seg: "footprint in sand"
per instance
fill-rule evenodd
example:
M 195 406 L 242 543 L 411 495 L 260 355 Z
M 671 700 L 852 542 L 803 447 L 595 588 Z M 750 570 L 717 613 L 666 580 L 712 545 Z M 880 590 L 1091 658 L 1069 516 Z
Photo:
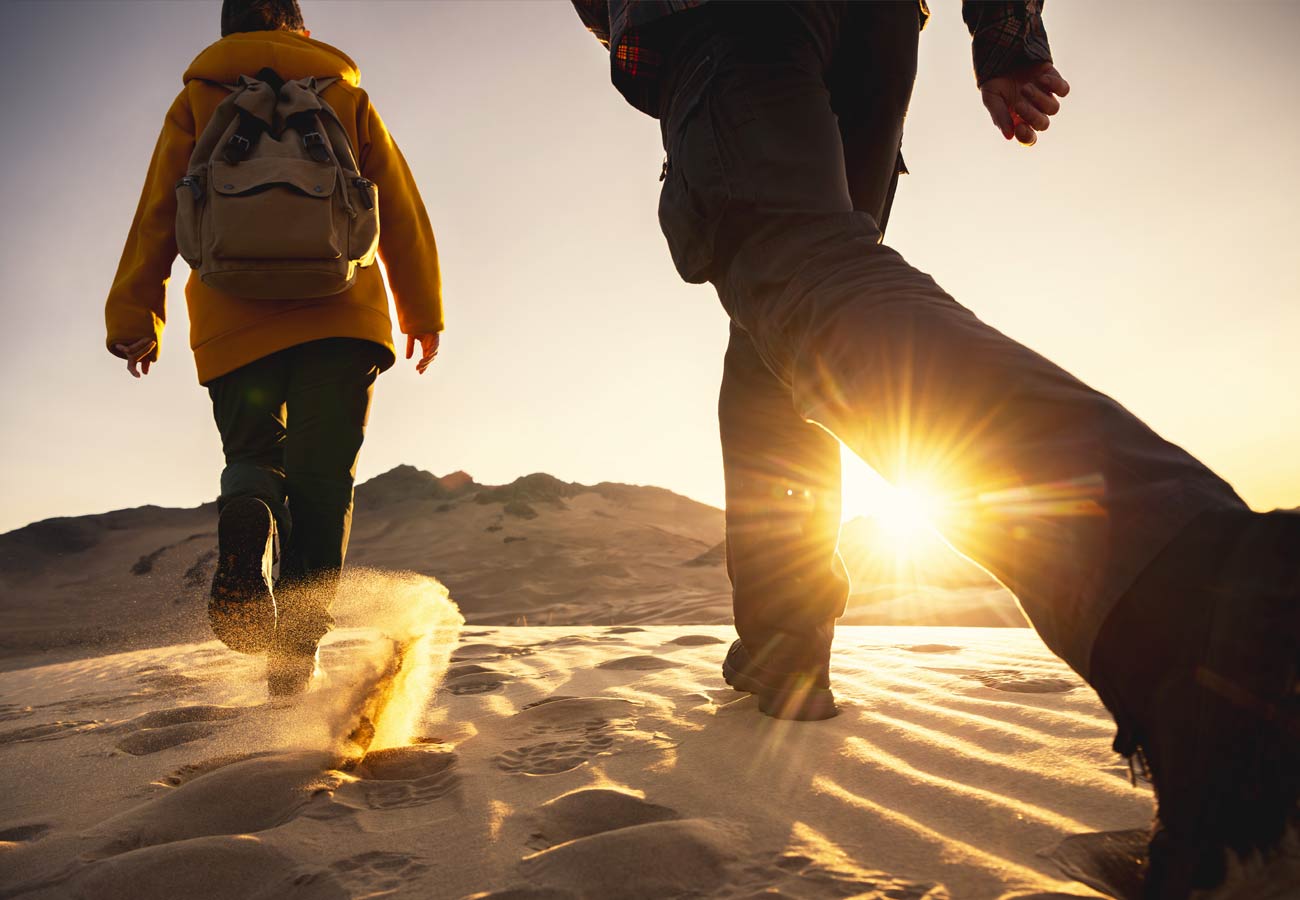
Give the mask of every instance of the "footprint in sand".
M 710 635 L 683 635 L 669 641 L 668 643 L 683 646 L 698 646 L 722 644 L 728 643 L 725 639 Z
M 461 779 L 455 768 L 458 762 L 458 755 L 446 745 L 423 744 L 411 746 L 388 748 L 370 753 L 358 764 L 354 773 L 358 781 L 343 786 L 337 795 L 340 802 L 349 804 L 354 795 L 360 795 L 361 805 L 371 809 L 397 809 L 432 803 L 450 794 L 459 787 Z
M 214 723 L 237 718 L 245 711 L 237 707 L 195 705 L 145 713 L 104 731 L 127 732 L 115 745 L 118 749 L 136 756 L 147 755 L 212 736 L 218 729 Z
M 454 767 L 458 761 L 458 756 L 448 745 L 429 743 L 417 745 L 388 748 L 369 752 L 356 767 L 355 774 L 360 778 L 382 781 L 414 780 L 441 774 Z
M 978 681 L 987 687 L 998 690 L 1017 693 L 1059 693 L 1071 691 L 1081 685 L 1078 681 L 1023 672 L 1016 670 L 990 670 L 983 672 L 967 673 L 965 677 Z
M 12 743 L 21 743 L 56 740 L 96 729 L 104 723 L 94 720 L 68 720 L 36 725 L 0 733 L 0 745 Z
M 606 634 L 617 635 L 643 632 L 647 629 L 637 626 L 618 626 L 604 629 Z
M 636 655 L 622 658 L 608 660 L 598 664 L 595 668 L 615 670 L 652 671 L 683 666 L 683 663 L 677 661 L 649 655 Z
M 43 823 L 29 823 L 18 825 L 12 825 L 0 828 L 0 849 L 4 849 L 2 845 L 13 845 L 38 841 L 50 831 L 50 825 Z
M 158 728 L 146 729 L 126 735 L 117 742 L 116 748 L 133 756 L 141 756 L 148 755 L 210 737 L 216 733 L 216 729 L 207 723 L 196 722 Z
M 488 693 L 501 689 L 507 681 L 513 680 L 513 675 L 475 667 L 483 670 L 476 672 L 468 672 L 453 676 L 450 671 L 444 681 L 443 690 L 456 696 Z
M 449 661 L 456 662 L 494 660 L 518 656 L 531 655 L 534 651 L 528 647 L 503 646 L 481 643 L 460 645 L 451 656 Z
M 365 784 L 363 792 L 364 805 L 369 809 L 386 810 L 409 808 L 433 803 L 455 792 L 460 783 L 460 777 L 451 771 L 408 782 L 377 783 Z M 340 798 L 346 801 L 346 793 Z
M 640 704 L 614 698 L 564 698 L 534 705 L 515 714 L 509 724 L 512 748 L 497 754 L 494 761 L 498 768 L 508 772 L 532 775 L 558 774 L 577 768 L 593 758 L 631 749 L 666 749 L 674 745 L 662 736 L 637 729 L 636 713 Z M 552 739 L 536 741 L 537 736 Z
M 649 802 L 634 794 L 619 790 L 604 788 L 588 788 L 564 794 L 545 803 L 539 808 L 533 818 L 535 829 L 527 845 L 530 849 L 541 850 L 567 841 L 621 828 L 680 818 L 675 810 Z
M 177 694 L 190 692 L 195 689 L 201 684 L 201 680 L 178 672 L 167 670 L 148 672 L 138 679 L 139 684 L 149 689 L 151 693 L 168 694 Z
M 351 897 L 376 897 L 405 888 L 410 891 L 411 882 L 431 868 L 416 857 L 403 853 L 380 851 L 370 851 L 335 862 L 329 868 Z

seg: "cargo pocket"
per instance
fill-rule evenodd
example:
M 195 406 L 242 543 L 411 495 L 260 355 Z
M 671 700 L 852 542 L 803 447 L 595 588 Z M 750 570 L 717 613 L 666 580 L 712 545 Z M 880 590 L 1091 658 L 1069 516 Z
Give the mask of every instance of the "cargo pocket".
M 705 54 L 677 88 L 663 125 L 666 153 L 658 212 L 660 224 L 678 274 L 688 283 L 703 283 L 709 279 L 714 262 L 717 232 L 730 198 L 724 174 L 708 91 L 718 68 L 713 57 Z
M 200 223 L 204 194 L 202 181 L 198 176 L 186 175 L 178 181 L 175 187 L 177 204 L 175 230 L 176 243 L 178 252 L 192 268 L 198 268 L 202 263 Z

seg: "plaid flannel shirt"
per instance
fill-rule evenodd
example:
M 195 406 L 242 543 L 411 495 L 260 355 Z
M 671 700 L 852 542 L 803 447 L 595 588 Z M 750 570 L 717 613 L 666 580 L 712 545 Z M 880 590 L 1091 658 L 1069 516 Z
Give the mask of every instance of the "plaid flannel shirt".
M 701 6 L 709 0 L 571 0 L 583 24 L 610 51 L 612 78 L 615 85 L 632 105 L 655 116 L 657 83 L 664 61 L 664 53 L 644 31 L 646 25 L 676 13 Z M 981 85 L 990 78 L 1035 62 L 1051 62 L 1051 55 L 1041 17 L 1042 0 L 963 0 L 963 18 L 972 36 L 976 82 Z M 929 12 L 926 0 L 918 0 L 923 28 Z

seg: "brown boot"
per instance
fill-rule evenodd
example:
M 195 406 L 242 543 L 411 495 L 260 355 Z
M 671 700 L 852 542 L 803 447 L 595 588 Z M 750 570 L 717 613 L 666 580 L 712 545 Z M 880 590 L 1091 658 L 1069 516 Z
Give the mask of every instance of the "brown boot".
M 305 693 L 309 688 L 313 679 L 322 674 L 318 664 L 318 649 L 316 643 L 308 646 L 280 647 L 274 645 L 268 654 L 267 675 L 268 694 L 272 697 L 284 697 Z
M 1093 652 L 1090 680 L 1119 725 L 1114 748 L 1149 771 L 1158 800 L 1158 820 L 1150 848 L 1144 895 L 1150 900 L 1185 900 L 1196 890 L 1216 887 L 1225 879 L 1227 850 L 1243 857 L 1259 852 L 1267 860 L 1289 825 L 1297 824 L 1300 772 L 1300 515 L 1229 510 L 1204 513 L 1188 526 L 1148 568 L 1107 619 Z
M 829 719 L 839 714 L 830 685 L 828 663 L 807 665 L 799 668 L 775 669 L 758 664 L 751 656 L 743 642 L 737 638 L 730 647 L 723 665 L 723 673 L 725 682 L 737 690 L 754 694 L 763 713 L 776 718 L 808 721 Z
M 267 672 L 268 692 L 272 697 L 288 696 L 305 692 L 314 678 L 321 674 L 318 664 L 318 646 L 322 638 L 332 629 L 334 622 L 325 606 L 325 589 L 320 586 L 297 582 L 284 581 L 278 586 L 279 614 L 274 640 L 269 650 Z
M 268 648 L 276 627 L 276 607 L 271 586 L 271 573 L 275 528 L 271 511 L 263 501 L 250 497 L 238 497 L 224 504 L 219 520 L 219 556 L 211 587 L 208 609 L 210 623 L 215 636 L 233 650 L 245 653 L 259 653 Z

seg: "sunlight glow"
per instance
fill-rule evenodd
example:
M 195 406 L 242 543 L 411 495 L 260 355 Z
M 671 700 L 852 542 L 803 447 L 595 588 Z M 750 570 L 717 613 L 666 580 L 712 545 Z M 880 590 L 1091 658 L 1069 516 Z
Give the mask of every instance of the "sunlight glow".
M 906 551 L 922 537 L 932 532 L 934 519 L 940 509 L 937 496 L 921 484 L 891 485 L 847 449 L 842 449 L 842 518 L 845 521 L 862 516 L 876 521 L 881 535 L 893 542 L 896 553 Z

